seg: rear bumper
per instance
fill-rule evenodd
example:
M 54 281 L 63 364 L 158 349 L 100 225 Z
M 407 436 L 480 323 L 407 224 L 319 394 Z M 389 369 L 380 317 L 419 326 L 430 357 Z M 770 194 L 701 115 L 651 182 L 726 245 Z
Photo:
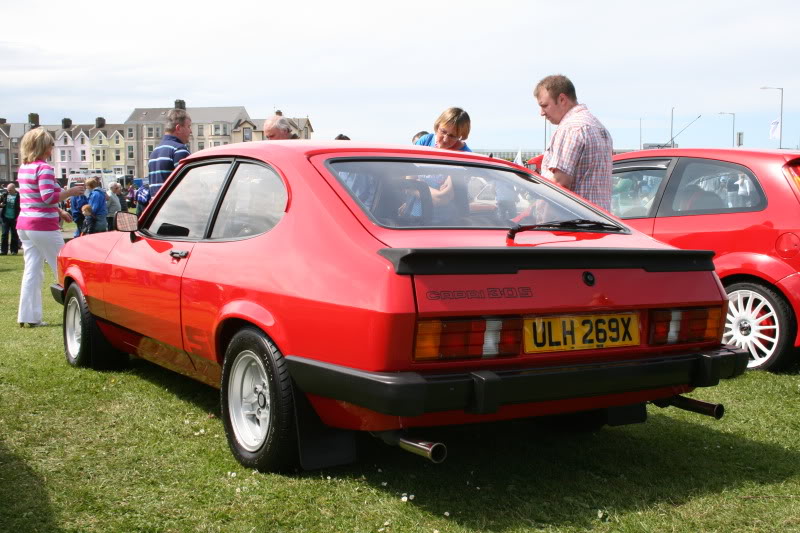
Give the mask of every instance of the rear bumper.
M 748 355 L 746 351 L 727 346 L 714 350 L 674 356 L 608 363 L 494 371 L 486 370 L 452 374 L 425 375 L 415 372 L 399 372 L 393 373 L 369 372 L 294 356 L 286 356 L 291 376 L 301 391 L 350 403 L 384 414 L 396 416 L 417 416 L 429 413 L 457 410 L 478 414 L 495 413 L 500 406 L 606 395 L 685 385 L 696 387 L 714 386 L 721 380 L 740 376 L 747 369 Z
M 64 305 L 64 288 L 59 284 L 50 284 L 50 290 L 53 297 L 59 304 Z

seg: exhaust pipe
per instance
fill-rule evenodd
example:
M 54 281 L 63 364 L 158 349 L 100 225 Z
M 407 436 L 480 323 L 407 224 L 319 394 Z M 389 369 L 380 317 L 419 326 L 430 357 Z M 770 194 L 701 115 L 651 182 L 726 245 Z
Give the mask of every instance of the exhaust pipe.
M 657 406 L 663 408 L 673 406 L 688 411 L 713 417 L 718 420 L 724 416 L 725 409 L 723 405 L 711 403 L 676 395 L 669 398 L 652 401 Z
M 373 433 L 373 435 L 382 439 L 386 444 L 398 446 L 402 449 L 420 456 L 424 457 L 437 464 L 441 463 L 447 458 L 447 449 L 445 444 L 437 442 L 432 442 L 419 439 L 411 438 L 398 431 L 384 431 Z

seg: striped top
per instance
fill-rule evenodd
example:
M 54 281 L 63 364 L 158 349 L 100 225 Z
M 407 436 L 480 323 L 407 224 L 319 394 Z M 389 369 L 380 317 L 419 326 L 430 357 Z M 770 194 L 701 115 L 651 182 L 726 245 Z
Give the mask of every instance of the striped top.
M 148 164 L 149 181 L 150 185 L 160 184 L 164 182 L 173 170 L 182 159 L 190 155 L 188 148 L 179 138 L 169 134 L 165 134 L 162 139 L 161 144 L 152 151 Z
M 58 205 L 61 188 L 56 182 L 53 167 L 45 162 L 40 160 L 20 166 L 18 173 L 19 190 L 21 211 L 16 226 L 18 230 L 49 231 L 59 229 L 59 214 Z

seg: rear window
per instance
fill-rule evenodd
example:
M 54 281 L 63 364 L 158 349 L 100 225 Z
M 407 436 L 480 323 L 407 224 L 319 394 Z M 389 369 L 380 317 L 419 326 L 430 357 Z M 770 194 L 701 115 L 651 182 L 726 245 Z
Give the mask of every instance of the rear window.
M 580 219 L 604 222 L 608 220 L 599 213 L 575 200 L 542 179 L 526 174 L 491 167 L 451 164 L 422 161 L 374 160 L 334 160 L 328 164 L 334 175 L 369 217 L 379 225 L 395 228 L 446 227 L 451 228 L 509 228 L 515 226 Z

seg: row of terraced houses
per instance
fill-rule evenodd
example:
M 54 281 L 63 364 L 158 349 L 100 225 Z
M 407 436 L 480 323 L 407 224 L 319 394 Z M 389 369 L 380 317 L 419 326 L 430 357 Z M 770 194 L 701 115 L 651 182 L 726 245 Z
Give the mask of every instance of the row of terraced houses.
M 162 138 L 169 108 L 136 108 L 123 124 L 108 124 L 104 118 L 98 117 L 93 124 L 73 124 L 69 118 L 63 118 L 60 125 L 40 125 L 37 113 L 30 113 L 28 123 L 10 123 L 0 117 L 0 183 L 16 180 L 21 158 L 19 147 L 23 135 L 33 127 L 39 126 L 48 130 L 56 141 L 50 162 L 55 168 L 56 176 L 65 182 L 70 172 L 82 169 L 102 169 L 131 178 L 146 176 L 149 156 Z M 232 143 L 263 140 L 263 118 L 253 120 L 243 106 L 228 107 L 193 107 L 186 108 L 193 122 L 189 146 L 192 153 L 211 147 Z M 294 118 L 289 120 L 298 137 L 308 139 L 314 131 L 308 118 Z M 182 100 L 176 100 L 175 107 L 185 107 Z

